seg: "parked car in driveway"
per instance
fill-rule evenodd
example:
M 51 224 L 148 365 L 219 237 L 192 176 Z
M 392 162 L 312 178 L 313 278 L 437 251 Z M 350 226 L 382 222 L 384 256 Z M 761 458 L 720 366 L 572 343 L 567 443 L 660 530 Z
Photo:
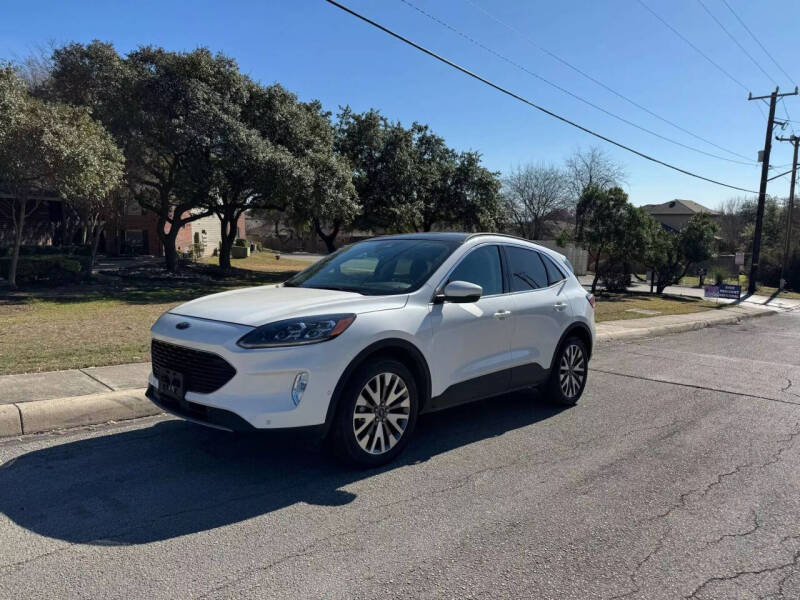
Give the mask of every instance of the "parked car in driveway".
M 164 410 L 199 423 L 227 430 L 311 430 L 328 438 L 342 456 L 361 465 L 375 466 L 395 458 L 409 442 L 418 415 L 519 389 L 544 386 L 551 400 L 570 406 L 579 400 L 586 382 L 594 335 L 594 298 L 586 293 L 562 255 L 522 239 L 495 234 L 429 233 L 380 237 L 353 244 L 322 259 L 282 284 L 229 291 L 196 299 L 169 310 L 152 327 L 152 369 L 147 396 Z

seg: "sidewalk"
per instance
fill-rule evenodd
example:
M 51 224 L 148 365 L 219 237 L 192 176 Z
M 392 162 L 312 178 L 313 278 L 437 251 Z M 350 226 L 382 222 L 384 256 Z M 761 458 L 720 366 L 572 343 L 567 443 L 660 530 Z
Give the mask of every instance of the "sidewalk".
M 800 300 L 781 297 L 774 297 L 758 295 L 743 296 L 741 300 L 717 299 L 717 302 L 729 304 L 737 303 L 742 306 L 764 307 L 771 310 L 780 311 L 800 309 Z M 668 295 L 704 298 L 704 289 L 695 287 L 675 286 L 668 286 L 663 293 Z M 634 281 L 628 290 L 633 292 L 650 293 L 650 284 Z M 589 274 L 577 277 L 581 284 L 588 289 L 591 285 L 593 277 Z
M 40 373 L 0 376 L 0 438 L 132 419 L 159 414 L 161 410 L 144 397 L 151 363 L 135 363 L 119 365 Z M 597 342 L 644 338 L 699 329 L 711 326 L 738 322 L 744 319 L 773 314 L 773 311 L 760 306 L 739 305 L 722 310 L 606 322 L 597 324 Z

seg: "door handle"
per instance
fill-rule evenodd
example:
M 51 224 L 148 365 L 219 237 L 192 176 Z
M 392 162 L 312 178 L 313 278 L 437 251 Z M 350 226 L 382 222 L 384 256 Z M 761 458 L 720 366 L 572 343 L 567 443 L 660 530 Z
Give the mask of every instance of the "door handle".
M 498 319 L 505 319 L 509 317 L 512 314 L 511 311 L 505 310 L 500 310 L 502 311 L 495 312 L 493 316 Z
M 567 308 L 567 303 L 565 302 L 558 302 L 553 305 L 553 306 L 556 311 L 562 311 Z

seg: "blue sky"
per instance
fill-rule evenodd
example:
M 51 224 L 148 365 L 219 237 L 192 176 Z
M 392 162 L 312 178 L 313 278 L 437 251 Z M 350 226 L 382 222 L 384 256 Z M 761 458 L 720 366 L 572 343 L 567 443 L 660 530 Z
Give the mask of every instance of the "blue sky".
M 488 167 L 503 172 L 520 163 L 545 161 L 560 164 L 576 148 L 599 144 L 624 165 L 629 175 L 626 187 L 635 205 L 688 197 L 713 207 L 739 193 L 678 174 L 606 144 L 530 108 L 444 66 L 320 0 L 272 1 L 83 1 L 31 0 L 5 3 L 0 22 L 0 58 L 13 59 L 30 53 L 45 43 L 112 41 L 122 53 L 146 43 L 181 51 L 203 45 L 233 56 L 247 74 L 265 83 L 280 82 L 306 100 L 318 97 L 330 111 L 345 103 L 360 111 L 375 106 L 392 120 L 426 122 L 455 148 L 480 150 Z M 634 0 L 525 1 L 521 0 L 408 0 L 497 53 L 600 106 L 660 134 L 712 153 L 733 157 L 667 125 L 581 77 L 536 48 L 543 47 L 654 112 L 723 147 L 752 158 L 763 145 L 765 119 L 745 91 L 709 64 Z M 757 189 L 761 166 L 735 164 L 690 151 L 629 126 L 562 93 L 430 19 L 399 0 L 343 0 L 345 4 L 531 100 L 610 137 L 686 169 L 745 188 Z M 726 0 L 792 79 L 784 76 L 735 19 L 722 0 L 702 0 L 706 7 L 723 23 L 758 63 L 787 91 L 800 81 L 800 67 L 791 60 L 798 47 L 795 27 L 800 21 L 800 3 L 795 0 Z M 766 94 L 776 86 L 732 41 L 695 0 L 644 0 L 652 9 L 756 95 Z M 774 144 L 772 165 L 784 165 L 792 160 L 790 144 Z M 800 97 L 789 97 L 785 103 L 800 134 Z M 770 183 L 770 194 L 788 196 L 788 176 Z M 518 30 L 514 32 L 488 17 L 480 8 Z

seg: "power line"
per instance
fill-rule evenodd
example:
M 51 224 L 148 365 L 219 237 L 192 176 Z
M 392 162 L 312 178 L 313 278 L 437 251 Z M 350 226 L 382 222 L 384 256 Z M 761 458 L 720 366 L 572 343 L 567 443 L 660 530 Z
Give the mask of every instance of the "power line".
M 399 0 L 423 15 L 455 33 L 475 45 L 533 77 L 583 103 L 617 120 L 668 142 L 689 150 L 717 159 L 737 164 L 752 166 L 756 164 L 752 161 L 746 162 L 729 158 L 705 151 L 665 136 L 629 120 L 602 107 L 543 77 L 511 59 L 490 48 L 435 16 L 418 7 L 408 0 Z
M 488 17 L 497 23 L 521 36 L 525 41 L 541 52 L 561 63 L 602 88 L 641 110 L 669 125 L 703 142 L 730 154 L 752 162 L 747 156 L 728 149 L 694 133 L 674 122 L 658 114 L 614 89 L 547 49 L 541 46 L 532 40 L 523 32 L 490 13 L 472 0 L 464 0 L 469 4 L 482 12 Z
M 723 3 L 747 32 L 750 36 L 759 46 L 770 59 L 777 68 L 788 78 L 790 82 L 795 82 L 795 79 L 790 76 L 777 62 L 753 33 L 745 23 L 728 3 L 726 0 L 722 0 Z
M 756 193 L 755 191 L 720 182 L 667 163 L 596 132 L 543 107 L 477 74 L 397 33 L 340 3 L 335 0 L 324 0 L 327 2 L 410 46 L 484 84 L 537 110 L 589 134 L 650 161 L 695 178 L 728 188 L 749 193 Z
M 749 93 L 749 88 L 736 78 L 707 55 L 694 44 L 679 32 L 646 4 L 641 0 L 637 0 L 641 6 L 647 10 L 678 37 L 682 40 L 734 83 Z
M 777 82 L 744 47 L 738 40 L 708 8 L 702 0 L 697 0 L 697 1 L 705 11 L 750 60 L 762 73 L 776 85 L 780 85 Z

